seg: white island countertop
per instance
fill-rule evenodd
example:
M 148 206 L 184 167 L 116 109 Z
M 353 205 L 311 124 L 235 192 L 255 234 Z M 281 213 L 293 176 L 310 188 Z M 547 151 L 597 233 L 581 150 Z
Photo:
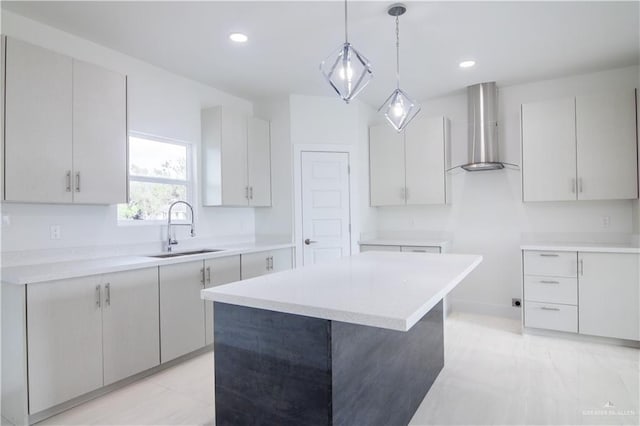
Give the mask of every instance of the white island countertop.
M 219 302 L 324 319 L 402 331 L 407 331 L 415 324 L 482 262 L 481 255 L 368 252 L 336 260 L 330 263 L 315 265 L 268 275 L 207 289 L 201 292 L 203 299 Z

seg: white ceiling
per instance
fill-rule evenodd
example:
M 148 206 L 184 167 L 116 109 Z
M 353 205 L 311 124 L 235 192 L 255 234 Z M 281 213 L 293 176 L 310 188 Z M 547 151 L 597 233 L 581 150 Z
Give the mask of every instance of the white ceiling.
M 332 95 L 331 91 L 319 72 L 317 64 L 343 42 L 343 3 L 339 1 L 246 2 L 242 1 L 214 2 L 56 2 L 2 1 L 4 8 L 125 53 L 174 72 L 249 99 L 261 99 L 290 93 Z M 470 84 L 494 80 L 504 85 L 638 64 L 640 55 L 639 2 L 407 2 L 409 12 L 400 18 L 402 88 L 419 100 L 457 91 Z M 350 2 L 350 42 L 372 62 L 375 78 L 360 96 L 373 105 L 379 105 L 394 88 L 394 21 L 385 12 L 390 2 Z M 245 32 L 251 39 L 244 45 L 232 44 L 227 37 L 231 31 Z M 468 58 L 477 60 L 476 67 L 464 70 L 458 68 L 458 61 Z

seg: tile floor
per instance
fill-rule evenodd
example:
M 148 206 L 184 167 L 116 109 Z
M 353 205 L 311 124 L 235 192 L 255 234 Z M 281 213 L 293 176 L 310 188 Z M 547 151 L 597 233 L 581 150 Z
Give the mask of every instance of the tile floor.
M 445 329 L 446 365 L 414 416 L 411 425 L 487 425 L 491 424 L 520 425 L 639 424 L 640 402 L 640 350 L 564 339 L 520 334 L 519 322 L 500 318 L 455 313 L 447 319 Z M 42 425 L 133 425 L 214 424 L 213 385 L 213 354 L 208 353 L 44 421 Z M 609 401 L 613 407 L 604 407 Z

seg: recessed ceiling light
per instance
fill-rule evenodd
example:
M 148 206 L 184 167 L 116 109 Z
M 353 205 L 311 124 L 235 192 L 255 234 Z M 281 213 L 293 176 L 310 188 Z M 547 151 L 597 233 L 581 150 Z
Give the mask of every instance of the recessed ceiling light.
M 248 41 L 248 36 L 242 33 L 232 33 L 229 35 L 229 39 L 237 43 L 244 43 Z
M 468 68 L 473 67 L 476 63 L 475 61 L 471 60 L 466 60 L 459 63 L 459 65 L 460 68 Z

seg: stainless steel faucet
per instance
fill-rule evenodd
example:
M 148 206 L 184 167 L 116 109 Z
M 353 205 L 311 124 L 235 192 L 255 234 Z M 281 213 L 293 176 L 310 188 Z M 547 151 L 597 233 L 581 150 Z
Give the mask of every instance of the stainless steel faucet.
M 167 251 L 172 252 L 172 245 L 178 244 L 178 241 L 172 237 L 172 226 L 190 226 L 191 228 L 190 233 L 191 237 L 195 237 L 194 219 L 193 208 L 188 202 L 179 200 L 174 202 L 169 206 L 168 213 L 168 238 Z M 177 204 L 184 204 L 190 209 L 191 213 L 191 223 L 172 223 L 172 208 Z

